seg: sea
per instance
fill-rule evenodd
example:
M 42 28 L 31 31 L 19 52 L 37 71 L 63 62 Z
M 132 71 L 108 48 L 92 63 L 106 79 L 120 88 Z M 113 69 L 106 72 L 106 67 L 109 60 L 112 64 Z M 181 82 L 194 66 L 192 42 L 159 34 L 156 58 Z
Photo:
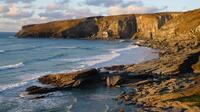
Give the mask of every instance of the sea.
M 61 91 L 50 93 L 43 98 L 36 99 L 32 98 L 35 96 L 24 96 L 23 94 L 26 88 L 33 85 L 40 85 L 36 78 L 52 73 L 61 73 L 79 70 L 87 68 L 95 68 L 115 65 L 128 64 L 135 64 L 149 60 L 153 59 L 158 58 L 158 54 L 153 49 L 145 47 L 134 45 L 134 42 L 130 40 L 114 40 L 110 41 L 106 40 L 98 40 L 76 39 L 63 39 L 41 38 L 19 38 L 15 37 L 15 33 L 0 32 L 0 112 L 117 112 L 121 107 L 127 111 L 134 111 L 135 109 L 134 105 L 124 106 L 126 104 L 115 101 L 115 97 L 124 91 L 125 91 L 129 88 L 110 88 L 103 86 L 83 88 L 79 88 L 69 89 Z

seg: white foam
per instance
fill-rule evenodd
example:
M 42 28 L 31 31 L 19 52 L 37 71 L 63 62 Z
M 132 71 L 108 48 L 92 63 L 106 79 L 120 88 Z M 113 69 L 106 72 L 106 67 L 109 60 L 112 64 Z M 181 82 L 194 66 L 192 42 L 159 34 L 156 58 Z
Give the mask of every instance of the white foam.
M 101 55 L 91 56 L 93 57 L 79 58 L 73 58 L 69 59 L 71 58 L 65 59 L 56 59 L 56 61 L 60 61 L 75 62 L 80 62 L 81 65 L 87 65 L 83 67 L 89 67 L 94 66 L 98 64 L 106 62 L 112 60 L 117 57 L 120 56 L 121 52 L 137 48 L 140 46 L 130 45 L 128 47 L 119 49 L 110 49 L 110 53 Z
M 119 53 L 120 52 L 129 50 L 134 49 L 140 47 L 136 45 L 129 45 L 128 47 L 119 49 L 113 49 L 113 52 L 118 52 Z
M 20 63 L 8 65 L 2 66 L 0 66 L 0 70 L 14 69 L 19 68 L 24 66 L 23 62 L 20 62 Z
M 0 92 L 4 91 L 8 89 L 19 87 L 24 85 L 28 83 L 26 80 L 25 82 L 21 82 L 13 84 L 1 85 L 0 86 Z
M 126 41 L 127 40 L 121 39 L 118 41 L 121 43 Z
M 40 73 L 28 74 L 30 75 L 27 74 L 23 76 L 19 76 L 19 77 L 22 81 L 17 83 L 2 85 L 0 85 L 0 92 L 3 91 L 10 89 L 12 89 L 18 87 L 23 86 L 40 77 L 44 75 L 52 73 L 53 72 L 42 72 L 44 73 Z
M 88 59 L 92 59 L 88 61 L 86 61 L 83 63 L 86 64 L 89 66 L 94 66 L 98 64 L 110 61 L 120 56 L 121 54 L 121 52 L 137 48 L 139 46 L 131 45 L 125 48 L 117 49 L 110 49 L 110 53 L 109 54 L 101 55 L 94 56 Z

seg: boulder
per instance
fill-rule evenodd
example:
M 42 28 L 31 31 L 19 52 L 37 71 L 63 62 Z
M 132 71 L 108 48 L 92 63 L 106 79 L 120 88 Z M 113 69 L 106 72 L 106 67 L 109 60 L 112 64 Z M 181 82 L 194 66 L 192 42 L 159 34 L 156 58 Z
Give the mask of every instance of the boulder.
M 108 87 L 112 87 L 117 85 L 117 84 L 121 83 L 123 78 L 119 75 L 114 75 L 116 76 L 108 76 L 106 79 L 106 83 Z
M 93 69 L 87 69 L 73 72 L 69 73 L 53 74 L 51 74 L 41 77 L 38 79 L 40 83 L 49 85 L 57 87 L 62 87 L 60 88 L 67 87 L 77 87 L 84 83 L 86 83 L 100 78 L 97 77 L 99 76 L 98 73 L 97 69 L 91 68 Z

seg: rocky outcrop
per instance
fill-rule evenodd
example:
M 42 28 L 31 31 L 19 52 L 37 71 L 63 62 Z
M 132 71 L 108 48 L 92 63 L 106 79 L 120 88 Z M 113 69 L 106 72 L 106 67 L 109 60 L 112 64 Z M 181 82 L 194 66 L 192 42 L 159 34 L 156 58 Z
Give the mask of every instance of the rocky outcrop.
M 180 53 L 163 56 L 162 56 L 158 59 L 153 60 L 142 63 L 136 65 L 132 65 L 126 68 L 128 72 L 133 72 L 137 74 L 144 75 L 146 74 L 151 75 L 149 74 L 156 75 L 176 75 L 182 73 L 182 74 L 187 73 L 198 72 L 198 67 L 197 67 L 199 62 L 200 54 L 200 49 L 195 49 L 197 50 L 193 50 L 185 52 L 180 52 Z
M 59 74 L 52 74 L 41 77 L 38 79 L 40 83 L 50 85 L 52 86 L 65 88 L 66 87 L 75 87 L 80 86 L 84 83 L 86 83 L 90 81 L 95 81 L 96 77 L 98 77 L 98 71 L 95 69 L 85 69 L 87 70 L 83 70 L 69 73 Z
M 166 22 L 182 13 L 157 13 L 155 14 L 138 14 L 140 15 L 134 14 L 127 15 L 111 16 L 104 17 L 102 16 L 85 18 L 81 19 L 68 20 L 62 21 L 57 21 L 41 24 L 29 25 L 21 27 L 23 28 L 15 35 L 18 37 L 26 37 L 43 38 L 47 37 L 62 38 L 76 38 L 107 39 L 114 39 L 123 38 L 123 39 L 127 38 L 129 39 L 133 37 L 137 38 L 140 37 L 152 37 L 156 31 L 162 27 Z
M 166 50 L 166 48 L 170 50 L 169 51 L 173 52 L 177 52 L 182 50 L 185 49 L 194 49 L 199 48 L 200 44 L 200 9 L 196 9 L 191 11 L 185 12 L 177 16 L 169 21 L 158 30 L 154 33 L 154 35 L 152 39 L 148 39 L 144 40 L 149 42 L 146 43 L 148 43 L 150 47 L 164 49 Z

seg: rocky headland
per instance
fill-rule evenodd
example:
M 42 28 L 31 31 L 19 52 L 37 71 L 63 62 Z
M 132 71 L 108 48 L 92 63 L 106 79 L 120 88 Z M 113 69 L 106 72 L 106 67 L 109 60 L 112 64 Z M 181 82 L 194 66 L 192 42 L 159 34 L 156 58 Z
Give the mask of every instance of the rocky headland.
M 112 87 L 129 87 L 129 91 L 125 91 L 120 95 L 116 97 L 116 101 L 130 105 L 135 105 L 142 111 L 181 111 L 196 112 L 200 111 L 200 54 L 200 9 L 185 12 L 146 14 L 138 14 L 102 17 L 93 17 L 74 20 L 58 21 L 42 24 L 24 26 L 16 35 L 19 37 L 34 37 L 38 38 L 47 37 L 62 38 L 78 38 L 101 39 L 133 39 L 137 45 L 147 46 L 160 50 L 160 58 L 134 65 L 124 65 L 108 67 L 88 69 L 69 73 L 57 74 L 51 74 L 39 78 L 38 81 L 47 86 L 43 87 L 34 86 L 28 87 L 26 93 L 29 94 L 41 94 L 39 98 L 44 96 L 43 94 L 54 91 L 65 89 L 67 88 L 82 87 L 97 83 Z

